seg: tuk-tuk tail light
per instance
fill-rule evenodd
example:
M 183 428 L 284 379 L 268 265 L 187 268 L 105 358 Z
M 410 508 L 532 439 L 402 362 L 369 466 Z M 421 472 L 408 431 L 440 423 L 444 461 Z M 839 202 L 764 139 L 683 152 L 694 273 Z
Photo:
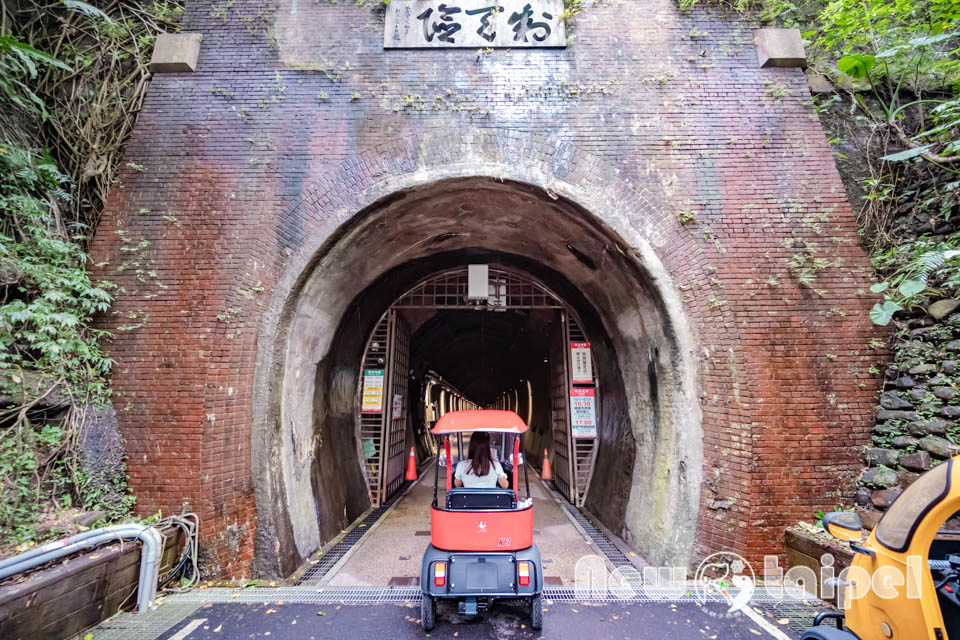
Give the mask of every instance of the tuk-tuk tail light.
M 520 586 L 529 586 L 530 582 L 530 563 L 527 561 L 522 561 L 518 563 L 518 582 Z
M 440 587 L 445 586 L 446 562 L 436 562 L 434 565 L 434 585 Z

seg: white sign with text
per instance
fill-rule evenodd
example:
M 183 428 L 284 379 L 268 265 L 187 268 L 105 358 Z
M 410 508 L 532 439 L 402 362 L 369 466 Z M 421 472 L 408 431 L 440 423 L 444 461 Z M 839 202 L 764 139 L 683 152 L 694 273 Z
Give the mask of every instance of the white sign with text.
M 365 413 L 377 413 L 382 411 L 383 403 L 384 381 L 384 370 L 365 370 L 363 381 L 361 411 Z
M 563 0 L 393 0 L 386 6 L 384 48 L 554 48 L 566 46 L 565 23 L 563 17 Z

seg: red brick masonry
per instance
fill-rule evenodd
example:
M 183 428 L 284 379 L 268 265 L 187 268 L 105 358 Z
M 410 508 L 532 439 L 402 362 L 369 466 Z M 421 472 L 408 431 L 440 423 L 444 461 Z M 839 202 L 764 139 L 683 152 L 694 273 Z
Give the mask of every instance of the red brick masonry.
M 670 0 L 588 3 L 572 23 L 572 43 L 563 50 L 463 50 L 383 51 L 381 17 L 369 6 L 321 1 L 291 5 L 237 0 L 227 3 L 189 3 L 182 30 L 205 34 L 196 73 L 155 76 L 94 246 L 99 275 L 117 284 L 115 307 L 102 323 L 113 332 L 115 404 L 128 445 L 130 476 L 141 513 L 178 511 L 187 502 L 200 515 L 212 565 L 224 576 L 251 574 L 257 523 L 251 476 L 251 438 L 257 332 L 269 293 L 287 261 L 305 241 L 295 218 L 285 215 L 318 180 L 327 189 L 363 189 L 335 169 L 363 154 L 363 163 L 388 163 L 401 139 L 406 145 L 426 134 L 449 134 L 454 158 L 459 131 L 518 131 L 543 143 L 568 142 L 612 180 L 630 182 L 662 211 L 655 248 L 681 293 L 699 345 L 705 459 L 698 539 L 699 553 L 728 548 L 750 555 L 783 552 L 783 527 L 852 494 L 860 446 L 868 441 L 878 382 L 867 370 L 877 354 L 868 349 L 871 267 L 858 242 L 854 220 L 800 69 L 759 69 L 749 23 L 703 10 L 682 15 Z M 346 182 L 327 186 L 327 175 Z

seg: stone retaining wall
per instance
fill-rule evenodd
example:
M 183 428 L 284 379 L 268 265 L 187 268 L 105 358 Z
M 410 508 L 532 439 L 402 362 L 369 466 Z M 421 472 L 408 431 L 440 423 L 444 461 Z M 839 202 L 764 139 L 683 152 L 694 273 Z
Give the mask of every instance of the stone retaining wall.
M 906 321 L 893 342 L 894 357 L 884 370 L 884 384 L 870 446 L 864 447 L 863 456 L 866 466 L 860 478 L 856 499 L 858 506 L 873 510 L 885 510 L 920 474 L 946 459 L 960 453 L 960 377 L 956 374 L 960 358 L 960 300 L 944 300 L 930 306 L 924 316 Z

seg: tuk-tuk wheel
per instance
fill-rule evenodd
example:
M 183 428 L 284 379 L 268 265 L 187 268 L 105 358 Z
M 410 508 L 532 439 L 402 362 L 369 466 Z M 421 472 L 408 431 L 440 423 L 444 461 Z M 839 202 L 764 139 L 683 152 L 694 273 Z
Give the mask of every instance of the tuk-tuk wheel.
M 421 608 L 421 619 L 423 630 L 428 631 L 432 630 L 435 624 L 436 606 L 436 601 L 432 595 L 427 594 L 423 594 Z
M 543 621 L 542 594 L 538 594 L 530 598 L 530 611 L 531 629 L 538 630 L 542 629 Z

